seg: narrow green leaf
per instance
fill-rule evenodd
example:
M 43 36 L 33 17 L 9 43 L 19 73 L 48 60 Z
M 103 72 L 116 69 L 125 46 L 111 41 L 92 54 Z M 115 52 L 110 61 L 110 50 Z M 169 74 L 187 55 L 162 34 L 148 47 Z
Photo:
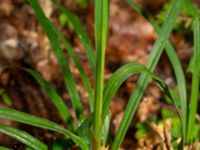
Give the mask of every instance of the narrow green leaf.
M 102 143 L 103 147 L 106 147 L 109 143 L 111 140 L 111 128 L 110 130 L 111 124 L 111 112 L 107 113 L 107 114 L 103 122 L 102 129 Z
M 180 61 L 172 45 L 168 40 L 165 46 L 168 57 L 172 65 L 173 69 L 175 73 L 176 79 L 178 84 L 178 88 L 180 97 L 181 106 L 183 122 L 181 124 L 184 130 L 183 133 L 183 144 L 186 137 L 187 123 L 187 97 L 186 86 L 186 82 L 182 66 L 181 65 Z M 141 8 L 135 3 L 130 0 L 127 0 L 131 7 L 135 9 L 135 10 L 146 18 L 152 25 L 157 33 L 160 33 L 160 29 L 158 25 L 154 19 L 148 14 L 145 9 Z
M 95 76 L 96 72 L 96 59 L 92 46 L 91 42 L 89 38 L 83 28 L 81 24 L 75 15 L 66 8 L 61 5 L 57 0 L 52 0 L 52 2 L 54 2 L 57 6 L 68 18 L 70 22 L 73 26 L 81 41 L 85 49 L 88 60 L 94 76 Z
M 195 18 L 195 17 L 199 15 L 198 10 L 194 5 L 192 5 L 190 0 L 184 0 L 185 5 L 188 10 L 188 11 L 191 15 L 191 16 Z
M 199 91 L 200 81 L 200 25 L 199 16 L 197 15 L 194 19 L 193 24 L 194 42 L 194 52 L 193 57 L 194 59 L 195 69 L 192 73 L 192 80 L 191 95 L 190 100 L 189 113 L 189 117 L 188 132 L 187 134 L 188 138 L 187 142 L 194 142 L 195 138 L 195 129 L 194 131 L 195 125 L 195 117 L 197 112 L 198 100 Z
M 175 106 L 176 110 L 177 110 L 180 122 L 182 123 L 182 118 L 181 114 L 179 110 L 178 104 L 172 95 L 166 83 L 162 80 L 156 76 L 152 73 L 150 76 L 152 77 L 150 78 L 153 78 L 160 87 L 161 89 L 168 97 Z M 181 130 L 183 131 L 183 129 Z M 183 134 L 183 132 L 181 133 Z
M 101 1 L 103 0 L 95 0 L 95 41 L 97 54 L 96 63 L 96 68 L 95 87 L 95 100 L 94 109 L 93 124 L 94 132 L 96 143 L 94 141 L 94 145 L 93 149 L 98 150 L 99 150 L 100 145 L 101 141 L 101 132 L 102 122 L 101 117 L 103 101 L 103 94 L 104 82 L 105 54 L 106 47 L 107 41 L 108 28 L 109 16 L 109 0 Z
M 33 70 L 29 69 L 23 69 L 26 71 L 37 80 L 37 81 L 47 93 L 48 95 L 51 99 L 53 103 L 59 112 L 59 113 L 61 117 L 64 121 L 69 123 L 69 127 L 70 126 L 73 128 L 75 128 L 75 124 L 73 122 L 73 118 L 72 118 L 70 113 L 66 105 L 63 101 L 63 100 L 59 95 L 51 84 L 43 78 L 40 74 Z
M 149 79 L 148 75 L 142 74 L 136 85 L 134 92 L 131 95 L 129 102 L 126 107 L 124 116 L 122 120 L 116 135 L 114 142 L 112 146 L 112 150 L 117 150 L 122 142 L 124 137 L 133 117 L 134 113 L 135 113 L 141 99 L 144 91 L 148 83 Z M 151 71 L 153 71 L 154 70 L 159 59 L 161 54 L 162 54 L 164 47 L 172 29 L 179 11 L 183 3 L 183 0 L 174 0 L 172 4 L 172 6 L 169 11 L 168 16 L 162 28 L 161 27 L 161 31 L 159 34 L 159 38 L 154 45 L 151 53 L 147 62 L 147 68 Z
M 102 116 L 102 118 L 103 122 L 105 118 L 109 111 L 109 106 L 110 102 L 117 91 L 124 81 L 126 81 L 130 76 L 135 74 L 138 73 L 147 72 L 147 69 L 142 65 L 136 62 L 131 62 L 133 63 L 129 63 L 121 67 L 114 72 L 110 78 L 104 89 L 104 100 Z
M 71 96 L 72 103 L 78 118 L 81 119 L 83 112 L 82 103 L 81 105 L 80 99 L 73 76 L 69 68 L 68 62 L 66 60 L 64 53 L 56 36 L 55 35 L 54 31 L 49 23 L 49 21 L 44 14 L 37 0 L 28 0 L 28 1 L 31 5 L 39 21 L 47 35 L 47 37 L 48 37 L 55 54 L 57 58 L 59 64 L 64 75 L 65 83 L 69 92 L 70 98 Z
M 57 30 L 53 25 L 54 24 L 50 23 L 52 27 L 56 33 L 57 35 L 61 40 L 68 52 L 74 62 L 80 73 L 80 75 L 82 79 L 84 85 L 89 95 L 89 99 L 90 107 L 91 112 L 93 112 L 93 105 L 94 101 L 93 103 L 94 99 L 93 101 L 94 98 L 93 91 L 89 80 L 83 68 L 79 59 L 71 46 L 62 33 Z
M 126 81 L 130 76 L 135 74 L 138 73 L 144 73 L 146 74 L 157 82 L 166 95 L 170 98 L 170 100 L 174 103 L 178 111 L 178 106 L 176 102 L 172 96 L 168 87 L 162 80 L 152 73 L 144 66 L 141 64 L 134 62 L 133 63 L 129 63 L 121 67 L 116 71 L 113 74 L 110 78 L 107 84 L 104 89 L 104 102 L 102 116 L 102 117 L 104 121 L 105 117 L 109 110 L 109 106 L 110 102 L 117 91 L 124 81 Z
M 70 138 L 81 148 L 85 150 L 88 150 L 88 148 L 84 141 L 79 137 L 71 132 L 65 129 L 59 125 L 55 123 L 45 119 L 29 114 L 12 109 L 8 108 L 0 108 L 0 118 L 8 119 L 11 120 L 15 121 L 29 125 L 42 128 L 47 129 L 64 134 L 65 135 Z
M 115 94 L 118 89 L 119 89 L 120 85 L 132 75 L 136 74 L 137 73 L 144 73 L 146 74 L 153 79 L 154 79 L 164 93 L 165 93 L 175 106 L 179 115 L 180 122 L 182 122 L 181 114 L 180 114 L 177 103 L 174 99 L 166 83 L 159 78 L 142 65 L 138 63 L 129 63 L 121 67 L 115 72 L 113 74 L 109 80 L 104 90 L 104 102 L 102 116 L 103 119 L 102 119 L 104 122 L 106 114 L 108 114 L 109 109 L 109 105 L 112 98 Z
M 46 145 L 34 137 L 27 133 L 23 131 L 21 131 L 17 129 L 5 126 L 6 125 L 1 125 L 0 123 L 0 132 L 1 132 L 10 136 L 18 140 L 24 144 L 30 147 L 35 150 L 39 150 L 38 149 L 42 150 L 46 150 L 48 149 L 47 146 L 48 145 Z
M 91 115 L 89 116 L 88 116 L 80 126 L 78 129 L 76 133 L 83 139 L 84 139 L 85 142 L 88 146 L 90 149 L 92 146 L 92 134 L 91 130 L 92 122 L 92 115 Z

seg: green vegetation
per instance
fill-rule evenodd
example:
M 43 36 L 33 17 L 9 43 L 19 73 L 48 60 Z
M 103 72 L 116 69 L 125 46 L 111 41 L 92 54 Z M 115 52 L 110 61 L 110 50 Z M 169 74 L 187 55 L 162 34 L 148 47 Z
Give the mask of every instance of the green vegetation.
M 3 150 L 12 150 L 12 149 L 5 147 L 0 146 L 0 149 Z
M 191 14 L 186 5 L 184 5 L 181 10 L 176 20 L 176 22 L 174 26 L 173 30 L 183 34 L 191 33 L 192 31 L 192 19 Z M 162 25 L 165 21 L 169 9 L 172 4 L 172 2 L 170 1 L 166 3 L 165 3 L 162 9 L 156 16 L 156 20 L 159 25 Z M 200 8 L 199 10 L 196 6 L 196 8 L 198 12 L 199 14 L 200 12 Z
M 185 76 L 179 60 L 172 45 L 168 40 L 179 12 L 184 4 L 184 0 L 173 0 L 168 12 L 166 19 L 161 28 L 157 24 L 145 10 L 141 8 L 130 0 L 127 1 L 134 9 L 146 17 L 153 26 L 158 34 L 158 38 L 153 47 L 146 66 L 134 62 L 126 64 L 113 73 L 107 84 L 104 84 L 105 51 L 107 43 L 109 19 L 109 1 L 95 0 L 95 52 L 88 37 L 76 16 L 66 8 L 65 8 L 55 0 L 51 0 L 61 11 L 67 17 L 67 21 L 71 24 L 81 41 L 85 50 L 91 70 L 93 74 L 95 85 L 93 89 L 80 61 L 72 47 L 63 35 L 45 15 L 40 6 L 37 0 L 27 0 L 31 6 L 49 40 L 62 72 L 64 76 L 65 84 L 72 102 L 73 108 L 76 113 L 76 120 L 72 117 L 67 106 L 64 103 L 62 99 L 52 85 L 48 82 L 38 73 L 30 69 L 24 68 L 41 86 L 46 92 L 55 106 L 64 122 L 68 125 L 66 129 L 58 124 L 45 119 L 9 108 L 0 108 L 0 117 L 29 125 L 54 131 L 64 135 L 66 137 L 61 139 L 56 139 L 52 149 L 68 149 L 75 145 L 84 150 L 98 150 L 109 145 L 110 149 L 114 150 L 118 150 L 123 140 L 141 99 L 150 79 L 154 80 L 168 97 L 170 101 L 174 104 L 178 112 L 179 116 L 174 118 L 174 123 L 179 123 L 182 131 L 173 130 L 173 136 L 182 136 L 182 144 L 178 147 L 182 149 L 184 144 L 193 143 L 197 136 L 194 132 L 195 124 L 195 115 L 197 111 L 197 103 L 199 91 L 200 57 L 200 28 L 198 12 L 195 10 L 190 2 L 185 0 L 185 5 L 191 14 L 193 21 L 194 45 L 194 64 L 197 69 L 192 69 L 192 87 L 191 92 L 190 107 L 188 108 Z M 112 99 L 122 83 L 127 80 L 130 76 L 140 72 L 141 75 L 126 107 L 125 112 L 113 142 L 108 138 L 110 126 L 110 117 L 109 106 Z M 153 73 L 154 70 L 165 48 L 173 67 L 177 81 L 177 87 L 180 99 L 178 103 L 174 98 L 166 84 Z M 84 86 L 88 93 L 88 102 L 90 106 L 90 116 L 83 116 L 83 108 L 73 75 L 69 69 L 69 65 L 62 48 L 62 44 L 66 49 L 79 71 Z M 47 145 L 34 137 L 23 131 L 0 125 L 0 131 L 20 141 L 29 147 L 36 150 L 47 150 Z M 138 135 L 146 132 L 146 127 L 138 123 Z M 166 112 L 162 112 L 163 118 L 167 117 Z
M 180 95 L 180 100 L 181 104 L 180 104 L 182 111 L 181 115 L 182 121 L 181 123 L 184 130 L 183 134 L 183 138 L 182 140 L 183 144 L 190 144 L 194 142 L 198 137 L 198 134 L 195 134 L 197 130 L 195 130 L 196 127 L 195 122 L 195 118 L 197 110 L 198 101 L 199 89 L 199 81 L 200 75 L 199 77 L 200 71 L 199 72 L 200 54 L 200 44 L 199 40 L 200 36 L 199 27 L 200 29 L 199 22 L 199 10 L 194 6 L 193 6 L 189 0 L 185 0 L 184 3 L 184 7 L 186 8 L 190 15 L 193 19 L 193 24 L 194 44 L 194 50 L 192 60 L 193 58 L 193 65 L 189 67 L 192 72 L 192 82 L 191 97 L 189 103 L 189 108 L 187 108 L 188 104 L 187 105 L 186 83 L 182 68 L 173 48 L 169 41 L 167 42 L 165 46 L 166 50 L 167 53 L 172 65 L 173 66 L 177 81 Z M 156 23 L 146 11 L 138 6 L 138 5 L 134 3 L 129 0 L 129 4 L 138 12 L 142 14 L 152 25 L 157 32 L 160 33 L 158 25 Z M 191 67 L 195 67 L 195 69 L 193 68 Z
M 4 88 L 0 88 L 0 98 L 3 102 L 5 105 L 10 106 L 12 105 L 12 102 L 10 98 L 7 94 L 6 90 Z
M 82 8 L 86 8 L 88 6 L 89 0 L 76 0 L 76 4 L 77 4 Z

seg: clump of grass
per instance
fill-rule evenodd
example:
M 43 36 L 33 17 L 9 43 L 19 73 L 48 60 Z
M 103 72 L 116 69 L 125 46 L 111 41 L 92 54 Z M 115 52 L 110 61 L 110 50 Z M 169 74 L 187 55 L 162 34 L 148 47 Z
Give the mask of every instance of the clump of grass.
M 0 118 L 4 118 L 30 125 L 54 131 L 67 136 L 61 140 L 57 139 L 53 147 L 60 147 L 64 149 L 68 149 L 75 145 L 84 150 L 99 150 L 103 147 L 109 146 L 113 150 L 119 149 L 136 110 L 146 87 L 150 79 L 154 80 L 173 103 L 176 107 L 179 113 L 180 120 L 182 127 L 182 145 L 193 140 L 195 135 L 189 133 L 189 128 L 194 126 L 198 92 L 200 68 L 193 72 L 193 77 L 191 99 L 191 108 L 187 111 L 187 97 L 185 79 L 181 65 L 173 47 L 168 40 L 170 34 L 177 16 L 183 4 L 183 0 L 174 0 L 170 8 L 166 20 L 161 28 L 155 22 L 146 12 L 130 0 L 128 0 L 132 7 L 145 16 L 153 25 L 159 36 L 153 47 L 146 66 L 133 62 L 125 65 L 118 69 L 110 78 L 107 84 L 104 84 L 104 77 L 105 55 L 107 41 L 109 21 L 109 1 L 95 0 L 95 47 L 96 51 L 94 51 L 91 42 L 80 23 L 77 17 L 71 12 L 60 4 L 55 0 L 51 0 L 61 11 L 65 15 L 80 39 L 85 49 L 89 64 L 94 77 L 95 85 L 93 90 L 91 84 L 85 72 L 81 63 L 72 47 L 62 34 L 44 14 L 37 0 L 27 0 L 34 11 L 49 40 L 64 76 L 65 84 L 72 102 L 74 110 L 76 113 L 77 120 L 73 120 L 68 108 L 64 103 L 62 99 L 50 83 L 45 80 L 40 74 L 28 68 L 24 68 L 43 88 L 46 92 L 55 106 L 63 120 L 67 125 L 67 129 L 55 123 L 48 120 L 9 108 L 0 108 Z M 142 73 L 134 91 L 132 93 L 124 115 L 113 143 L 108 138 L 110 126 L 110 117 L 109 106 L 110 102 L 122 83 L 129 77 L 137 73 Z M 181 111 L 178 110 L 178 106 L 166 84 L 160 79 L 153 74 L 153 72 L 164 49 L 165 48 L 174 69 L 177 80 L 180 95 Z M 90 106 L 90 116 L 83 116 L 83 109 L 79 94 L 76 88 L 76 84 L 61 46 L 64 46 L 78 69 L 84 86 L 88 93 L 88 102 Z M 13 137 L 20 141 L 32 149 L 39 149 L 44 150 L 48 149 L 46 144 L 25 132 L 20 130 L 11 128 L 0 124 L 0 131 Z M 199 19 L 195 11 L 194 14 L 194 29 L 195 65 L 200 66 L 199 43 Z M 187 123 L 189 116 L 189 126 Z
M 192 60 L 193 58 L 193 63 L 191 67 L 190 65 L 190 69 L 192 72 L 192 80 L 191 97 L 189 103 L 187 102 L 187 98 L 186 83 L 184 74 L 179 60 L 172 45 L 169 41 L 167 42 L 165 46 L 166 52 L 170 60 L 174 70 L 176 77 L 178 85 L 179 92 L 181 105 L 182 112 L 181 115 L 182 121 L 181 123 L 184 130 L 182 140 L 183 144 L 190 144 L 194 142 L 198 137 L 196 136 L 199 135 L 194 133 L 198 130 L 195 130 L 195 118 L 197 111 L 198 100 L 199 90 L 199 81 L 200 75 L 199 77 L 200 72 L 199 68 L 200 58 L 200 43 L 199 41 L 200 35 L 199 16 L 199 10 L 194 6 L 193 6 L 189 0 L 184 0 L 185 4 L 184 6 L 187 11 L 193 19 L 192 26 L 193 33 L 194 37 L 194 42 L 193 55 Z M 152 25 L 158 34 L 160 31 L 159 27 L 157 24 L 153 19 L 145 10 L 141 8 L 135 3 L 134 3 L 130 0 L 128 0 L 129 4 L 139 13 L 143 15 Z

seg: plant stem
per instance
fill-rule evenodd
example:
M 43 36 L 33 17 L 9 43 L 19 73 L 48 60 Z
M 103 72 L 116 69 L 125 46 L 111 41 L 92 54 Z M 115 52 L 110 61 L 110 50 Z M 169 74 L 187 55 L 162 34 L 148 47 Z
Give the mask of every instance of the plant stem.
M 95 96 L 94 109 L 94 113 L 93 120 L 94 120 L 93 124 L 95 140 L 93 143 L 93 149 L 96 150 L 100 150 L 101 144 L 101 130 L 102 122 L 101 118 L 103 101 L 103 95 L 104 81 L 105 53 L 107 41 L 108 26 L 109 14 L 109 0 L 95 0 L 95 38 L 97 55 L 96 62 L 96 67 L 95 86 Z

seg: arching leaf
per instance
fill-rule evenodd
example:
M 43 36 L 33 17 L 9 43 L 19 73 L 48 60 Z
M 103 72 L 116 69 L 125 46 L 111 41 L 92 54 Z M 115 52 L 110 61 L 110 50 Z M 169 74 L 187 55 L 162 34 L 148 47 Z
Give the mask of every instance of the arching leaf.
M 15 121 L 29 125 L 42 128 L 51 130 L 56 132 L 61 133 L 72 139 L 79 147 L 85 150 L 88 150 L 88 148 L 84 141 L 79 137 L 73 133 L 65 129 L 59 125 L 53 122 L 36 116 L 22 112 L 13 109 L 7 108 L 0 108 L 0 118 L 8 119 L 11 120 Z
M 27 133 L 23 131 L 13 128 L 3 125 L 0 124 L 0 132 L 1 132 L 10 136 L 18 140 L 24 144 L 30 147 L 35 150 L 45 150 L 49 149 L 47 147 L 47 145 L 46 145 L 34 137 Z M 4 149 L 2 149 L 0 148 L 2 150 Z

